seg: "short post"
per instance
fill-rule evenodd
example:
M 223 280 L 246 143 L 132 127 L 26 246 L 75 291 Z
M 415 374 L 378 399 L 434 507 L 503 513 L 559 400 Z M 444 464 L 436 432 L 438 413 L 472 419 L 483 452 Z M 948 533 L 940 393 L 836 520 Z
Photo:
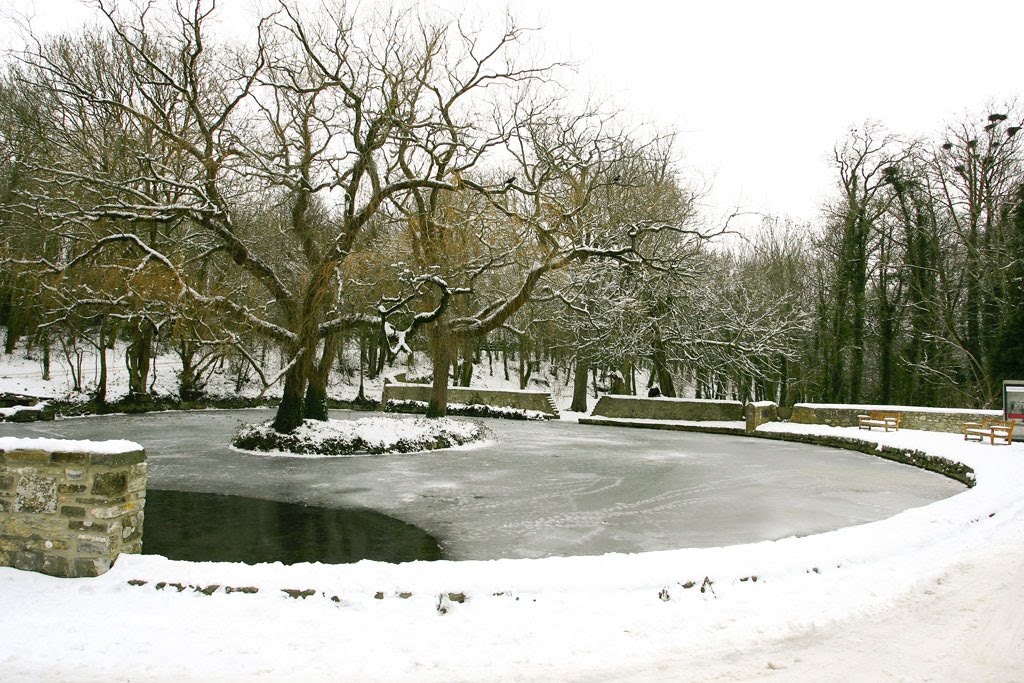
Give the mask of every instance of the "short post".
M 756 430 L 757 427 L 764 423 L 778 420 L 778 407 L 776 403 L 769 401 L 760 401 L 756 402 L 749 402 L 744 406 L 745 428 L 748 432 Z
M 139 444 L 127 441 L 100 442 L 13 438 L 0 438 L 0 565 L 62 577 L 89 577 L 101 575 L 110 568 L 120 553 L 141 553 L 147 470 L 145 452 Z

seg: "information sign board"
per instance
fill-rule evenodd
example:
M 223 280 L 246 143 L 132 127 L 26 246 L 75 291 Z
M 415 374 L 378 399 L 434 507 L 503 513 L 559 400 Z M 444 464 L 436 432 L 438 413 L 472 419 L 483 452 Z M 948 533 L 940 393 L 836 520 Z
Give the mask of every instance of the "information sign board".
M 1024 423 L 1024 380 L 1004 380 L 1003 385 L 1003 396 L 1004 418 L 1013 420 Z

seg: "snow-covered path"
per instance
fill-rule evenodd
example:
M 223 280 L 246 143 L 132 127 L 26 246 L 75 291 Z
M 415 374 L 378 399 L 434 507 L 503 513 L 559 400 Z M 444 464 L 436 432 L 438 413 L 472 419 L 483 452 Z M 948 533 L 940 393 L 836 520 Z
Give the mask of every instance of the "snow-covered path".
M 639 683 L 677 683 L 681 681 L 780 681 L 827 683 L 876 683 L 880 681 L 1004 683 L 1024 680 L 1024 532 L 1020 526 L 997 546 L 952 566 L 888 604 L 857 617 L 840 620 L 783 638 L 718 649 L 703 647 L 665 653 L 653 661 L 584 674 L 575 680 L 585 683 L 616 681 Z
M 977 470 L 977 488 L 873 523 L 807 537 L 737 546 L 589 557 L 380 565 L 226 565 L 174 562 L 151 556 L 124 556 L 108 574 L 93 580 L 66 581 L 0 568 L 0 667 L 6 680 L 151 681 L 216 680 L 475 681 L 705 681 L 709 680 L 856 681 L 1021 681 L 1024 668 L 1024 446 L 998 447 L 964 443 L 957 436 L 906 431 L 888 435 L 830 428 L 772 424 L 771 429 L 817 430 L 917 448 L 966 462 Z M 260 588 L 258 594 L 218 591 L 209 597 L 189 588 L 213 585 Z M 288 598 L 281 589 L 314 589 L 308 600 Z M 155 588 L 161 582 L 179 582 L 185 590 Z

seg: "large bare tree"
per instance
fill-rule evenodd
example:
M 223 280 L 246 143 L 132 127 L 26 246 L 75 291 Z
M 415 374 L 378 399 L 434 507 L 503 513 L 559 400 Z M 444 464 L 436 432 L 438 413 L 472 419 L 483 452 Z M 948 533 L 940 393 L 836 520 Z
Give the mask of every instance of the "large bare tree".
M 107 30 L 84 37 L 41 41 L 21 55 L 17 83 L 49 102 L 49 117 L 38 124 L 61 130 L 57 152 L 35 165 L 44 188 L 15 202 L 22 212 L 43 215 L 56 222 L 68 248 L 56 257 L 36 260 L 53 273 L 63 273 L 114 253 L 126 283 L 143 270 L 161 270 L 175 296 L 219 311 L 285 349 L 284 388 L 274 427 L 287 432 L 302 422 L 309 379 L 322 380 L 334 333 L 353 325 L 379 323 L 380 313 L 340 312 L 346 284 L 339 274 L 368 226 L 388 205 L 401 204 L 408 192 L 498 192 L 471 177 L 511 137 L 510 121 L 494 112 L 502 90 L 520 90 L 547 77 L 547 68 L 517 64 L 516 49 L 525 34 L 511 23 L 490 38 L 462 29 L 458 22 L 436 22 L 411 11 L 356 12 L 345 5 L 310 15 L 284 2 L 260 22 L 249 44 L 227 44 L 212 31 L 214 3 L 196 1 L 123 8 L 99 2 Z M 310 399 L 323 400 L 321 384 Z M 228 276 L 203 277 L 212 271 Z

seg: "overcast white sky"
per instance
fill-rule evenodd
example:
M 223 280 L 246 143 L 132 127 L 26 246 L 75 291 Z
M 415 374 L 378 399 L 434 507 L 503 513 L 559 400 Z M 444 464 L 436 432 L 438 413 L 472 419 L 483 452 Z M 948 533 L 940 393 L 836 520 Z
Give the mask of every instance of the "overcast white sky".
M 579 87 L 612 96 L 617 104 L 637 116 L 680 133 L 679 146 L 690 174 L 714 180 L 709 202 L 713 212 L 724 214 L 734 207 L 812 220 L 833 180 L 827 161 L 832 148 L 852 126 L 874 118 L 900 134 L 936 133 L 944 123 L 970 112 L 988 114 L 987 105 L 1019 99 L 1024 90 L 1024 56 L 1019 43 L 1024 27 L 1024 2 L 1003 0 L 941 1 L 862 0 L 802 2 L 794 0 L 678 0 L 512 0 L 511 9 L 528 25 L 538 25 L 549 57 L 571 57 L 580 63 Z M 48 29 L 75 27 L 93 15 L 77 0 L 1 0 L 11 10 L 35 13 L 37 26 Z M 435 0 L 434 4 L 500 14 L 501 3 L 478 0 Z M 219 5 L 231 13 L 251 7 L 251 0 L 220 0 Z M 0 45 L 9 44 L 8 29 L 0 29 Z

